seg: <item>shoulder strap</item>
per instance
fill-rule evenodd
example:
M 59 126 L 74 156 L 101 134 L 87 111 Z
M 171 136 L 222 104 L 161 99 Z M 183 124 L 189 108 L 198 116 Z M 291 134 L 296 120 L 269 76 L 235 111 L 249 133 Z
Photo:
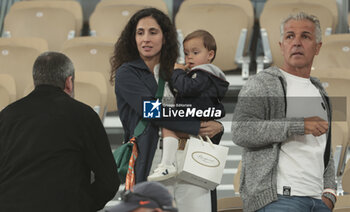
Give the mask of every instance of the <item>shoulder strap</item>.
M 133 136 L 136 137 L 140 136 L 144 131 L 148 123 L 149 122 L 142 118 L 138 123 L 136 127 L 135 128 Z M 162 99 L 164 91 L 165 81 L 160 77 L 159 76 L 157 92 L 155 97 L 158 99 Z
M 158 83 L 158 87 L 157 92 L 155 97 L 158 99 L 162 99 L 164 92 L 165 81 L 160 77 L 159 78 Z

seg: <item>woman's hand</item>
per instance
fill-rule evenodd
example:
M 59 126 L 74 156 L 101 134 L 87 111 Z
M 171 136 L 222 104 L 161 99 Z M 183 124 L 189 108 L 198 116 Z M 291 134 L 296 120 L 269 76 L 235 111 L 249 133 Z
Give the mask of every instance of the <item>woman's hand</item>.
M 215 135 L 219 133 L 224 130 L 223 126 L 220 122 L 216 121 L 210 121 L 206 122 L 201 122 L 200 128 L 199 135 L 203 137 L 204 136 L 209 136 L 211 138 Z

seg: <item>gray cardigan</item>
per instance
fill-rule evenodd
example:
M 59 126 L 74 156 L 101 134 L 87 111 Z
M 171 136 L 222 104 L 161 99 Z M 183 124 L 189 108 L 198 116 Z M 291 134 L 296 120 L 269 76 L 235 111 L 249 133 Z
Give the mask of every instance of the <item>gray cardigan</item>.
M 271 67 L 250 78 L 240 92 L 238 102 L 235 111 L 232 125 L 233 139 L 235 143 L 243 148 L 240 193 L 243 200 L 245 211 L 255 211 L 276 200 L 277 200 L 277 167 L 281 143 L 286 141 L 289 136 L 296 135 L 304 135 L 304 118 L 286 118 L 286 81 L 283 75 L 277 67 Z M 326 150 L 324 156 L 325 169 L 324 174 L 324 188 L 329 188 L 336 189 L 335 179 L 334 164 L 331 152 L 330 127 L 327 134 L 327 141 Z M 331 122 L 331 113 L 329 101 L 326 93 L 318 79 L 311 77 L 311 81 L 319 90 L 326 103 L 329 122 L 329 127 Z M 325 196 L 335 203 L 335 199 L 331 194 L 325 193 Z

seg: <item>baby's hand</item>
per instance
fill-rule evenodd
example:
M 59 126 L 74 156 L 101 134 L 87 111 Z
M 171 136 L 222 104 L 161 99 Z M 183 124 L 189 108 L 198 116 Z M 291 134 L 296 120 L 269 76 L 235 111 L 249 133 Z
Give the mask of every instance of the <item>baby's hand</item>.
M 187 64 L 184 65 L 182 64 L 175 63 L 174 68 L 175 69 L 180 69 L 184 70 L 188 69 L 189 65 Z

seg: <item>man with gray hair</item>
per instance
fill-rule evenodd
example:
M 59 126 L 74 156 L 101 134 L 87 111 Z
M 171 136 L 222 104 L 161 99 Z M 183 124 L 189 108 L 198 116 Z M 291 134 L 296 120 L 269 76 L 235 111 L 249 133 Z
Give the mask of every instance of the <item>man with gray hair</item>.
M 336 199 L 335 188 L 336 190 L 334 166 L 331 149 L 331 111 L 329 99 L 319 80 L 310 76 L 313 59 L 319 52 L 321 47 L 321 32 L 319 20 L 314 16 L 302 12 L 295 15 L 291 15 L 281 23 L 281 37 L 280 46 L 284 61 L 282 67 L 271 67 L 250 78 L 240 92 L 238 102 L 235 109 L 232 127 L 234 142 L 238 145 L 243 147 L 241 182 L 240 191 L 245 211 L 293 211 L 298 212 L 305 211 L 330 211 L 334 206 Z
M 11 104 L 0 112 L 0 211 L 17 211 L 36 212 L 40 211 L 75 212 L 96 211 L 103 208 L 108 201 L 113 198 L 120 185 L 117 169 L 106 133 L 98 115 L 88 106 L 73 99 L 74 89 L 74 68 L 70 59 L 61 53 L 53 52 L 47 52 L 40 55 L 36 60 L 33 67 L 33 74 L 35 89 L 27 96 Z M 91 179 L 91 171 L 94 175 L 94 180 Z

